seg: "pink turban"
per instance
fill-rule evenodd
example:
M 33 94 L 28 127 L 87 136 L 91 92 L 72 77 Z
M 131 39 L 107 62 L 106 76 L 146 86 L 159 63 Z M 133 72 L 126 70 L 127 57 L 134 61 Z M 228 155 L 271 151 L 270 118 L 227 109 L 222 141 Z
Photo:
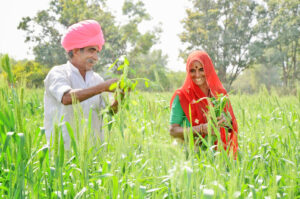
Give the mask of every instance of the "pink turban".
M 98 46 L 100 51 L 105 42 L 101 27 L 97 21 L 93 20 L 85 20 L 72 25 L 68 28 L 66 33 L 63 35 L 61 43 L 63 47 L 67 52 L 76 48 L 83 48 L 89 46 Z

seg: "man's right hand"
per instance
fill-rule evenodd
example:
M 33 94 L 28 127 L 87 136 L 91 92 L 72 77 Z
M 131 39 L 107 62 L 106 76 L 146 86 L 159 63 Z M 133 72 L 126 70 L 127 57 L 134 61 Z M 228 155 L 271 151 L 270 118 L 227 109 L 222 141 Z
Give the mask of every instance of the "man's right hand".
M 106 84 L 105 85 L 105 91 L 108 92 L 113 92 L 116 90 L 114 89 L 111 90 L 109 89 L 112 84 L 116 82 L 118 82 L 119 79 L 115 78 L 111 79 L 109 79 L 102 83 Z

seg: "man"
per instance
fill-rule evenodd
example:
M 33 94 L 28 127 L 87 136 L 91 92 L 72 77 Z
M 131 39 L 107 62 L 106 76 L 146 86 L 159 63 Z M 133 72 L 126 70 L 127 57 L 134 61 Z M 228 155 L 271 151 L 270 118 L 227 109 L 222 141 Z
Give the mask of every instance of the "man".
M 105 106 L 101 93 L 110 91 L 109 89 L 110 85 L 117 81 L 117 79 L 111 79 L 104 81 L 102 77 L 91 70 L 98 59 L 98 54 L 101 50 L 103 45 L 105 42 L 101 28 L 98 22 L 93 20 L 85 20 L 73 25 L 69 27 L 67 31 L 62 38 L 61 44 L 68 54 L 69 60 L 66 64 L 53 67 L 48 74 L 44 81 L 45 86 L 44 101 L 44 121 L 46 136 L 49 145 L 52 134 L 53 137 L 54 127 L 55 124 L 60 125 L 62 128 L 63 137 L 65 146 L 69 149 L 70 143 L 70 137 L 66 127 L 65 122 L 69 122 L 72 127 L 76 126 L 74 122 L 74 110 L 72 105 L 74 97 L 79 102 L 84 116 L 87 121 L 91 109 L 92 113 L 92 130 L 95 135 L 103 140 L 103 135 L 101 131 L 102 120 L 101 119 L 100 112 Z M 117 108 L 117 102 L 115 101 L 112 106 L 113 110 Z

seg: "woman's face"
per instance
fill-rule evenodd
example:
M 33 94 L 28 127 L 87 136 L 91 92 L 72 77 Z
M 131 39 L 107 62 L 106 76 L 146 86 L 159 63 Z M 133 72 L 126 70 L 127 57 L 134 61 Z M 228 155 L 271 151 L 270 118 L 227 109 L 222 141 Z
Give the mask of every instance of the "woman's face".
M 189 71 L 190 75 L 192 80 L 196 85 L 201 86 L 206 84 L 206 80 L 203 66 L 199 61 L 193 61 L 191 64 Z

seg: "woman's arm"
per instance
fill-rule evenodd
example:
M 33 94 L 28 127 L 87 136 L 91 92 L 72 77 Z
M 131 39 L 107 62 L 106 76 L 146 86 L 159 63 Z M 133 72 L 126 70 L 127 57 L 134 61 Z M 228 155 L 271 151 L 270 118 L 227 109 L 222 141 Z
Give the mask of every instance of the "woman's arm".
M 201 124 L 196 126 L 190 127 L 182 127 L 178 124 L 171 124 L 170 127 L 170 135 L 174 137 L 175 138 L 179 138 L 184 139 L 184 132 L 190 132 L 191 128 L 193 129 L 193 134 L 194 136 L 198 136 L 198 134 L 202 134 L 206 135 L 207 133 L 207 124 Z
M 184 139 L 184 132 L 190 132 L 190 129 L 191 127 L 182 127 L 178 124 L 171 124 L 170 127 L 170 135 L 174 137 L 175 138 L 179 138 Z M 203 135 L 207 135 L 208 133 L 208 124 L 206 123 L 204 124 L 202 124 L 195 126 L 192 127 L 193 129 L 193 134 L 194 136 L 198 136 L 198 134 Z M 219 127 L 226 122 L 226 119 L 223 117 L 219 117 L 221 118 L 217 118 L 218 120 L 218 124 L 217 122 L 218 127 Z M 212 130 L 212 135 L 216 135 L 215 134 Z

